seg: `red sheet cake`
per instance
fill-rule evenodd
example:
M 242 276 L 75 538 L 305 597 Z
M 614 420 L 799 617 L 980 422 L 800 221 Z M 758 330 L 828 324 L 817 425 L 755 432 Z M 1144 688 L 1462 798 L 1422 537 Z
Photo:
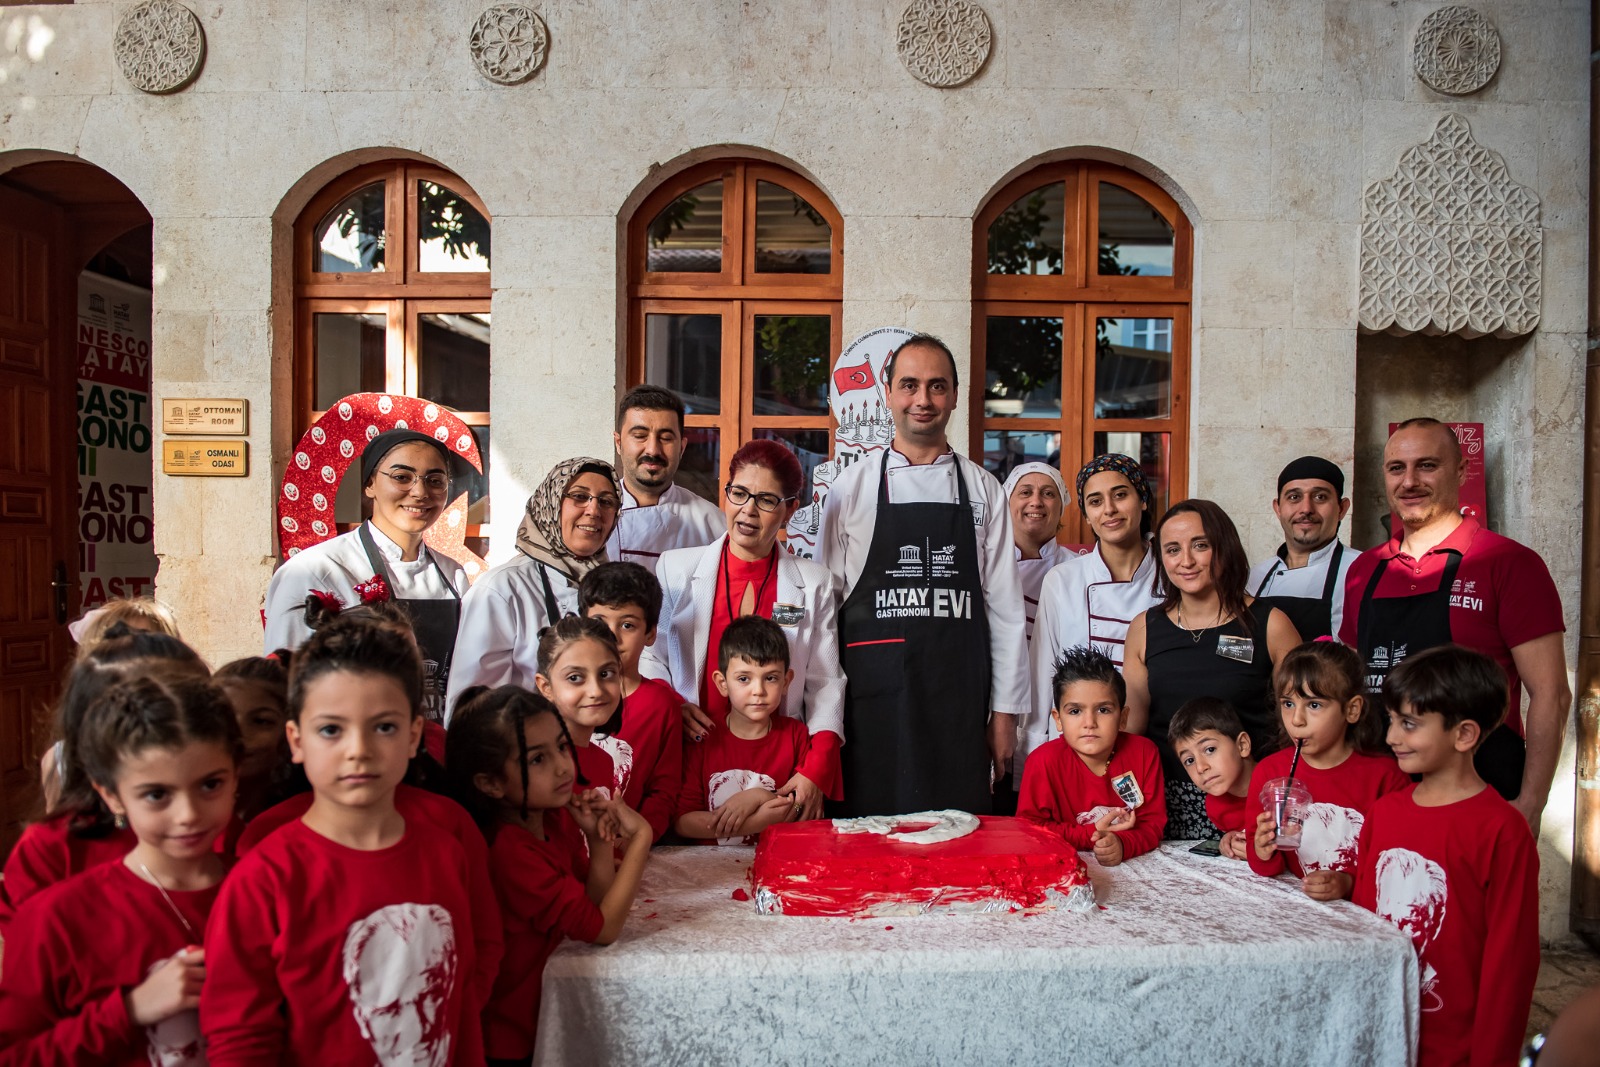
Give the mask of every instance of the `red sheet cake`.
M 751 873 L 757 910 L 765 914 L 860 917 L 901 916 L 941 909 L 952 911 L 1087 910 L 1093 906 L 1093 893 L 1083 861 L 1070 845 L 1038 826 L 1015 817 L 979 817 L 977 830 L 953 839 L 921 844 L 893 840 L 881 833 L 842 833 L 827 819 L 770 826 L 759 838 Z M 929 825 L 929 818 L 910 816 L 900 819 L 897 831 Z

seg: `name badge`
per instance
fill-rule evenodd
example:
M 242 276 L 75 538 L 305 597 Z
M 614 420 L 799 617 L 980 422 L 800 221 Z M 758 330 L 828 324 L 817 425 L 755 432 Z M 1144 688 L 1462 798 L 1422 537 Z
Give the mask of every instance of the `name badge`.
M 1124 772 L 1113 779 L 1111 784 L 1118 797 L 1123 800 L 1129 808 L 1138 808 L 1145 800 L 1137 780 L 1133 772 Z
M 1254 644 L 1251 638 L 1228 635 L 1220 635 L 1218 639 L 1217 655 L 1224 658 L 1243 663 L 1248 663 L 1253 660 L 1254 650 Z
M 804 619 L 805 611 L 802 606 L 783 604 L 775 604 L 771 617 L 772 621 L 782 626 L 790 627 L 798 625 Z

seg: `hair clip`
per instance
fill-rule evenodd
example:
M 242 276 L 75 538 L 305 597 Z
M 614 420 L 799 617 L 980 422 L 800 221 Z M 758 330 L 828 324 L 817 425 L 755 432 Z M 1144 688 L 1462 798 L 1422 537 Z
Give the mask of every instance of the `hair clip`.
M 1314 642 L 1319 643 L 1328 642 L 1337 643 L 1337 639 L 1331 635 L 1321 635 L 1313 639 Z
M 308 595 L 316 599 L 328 614 L 336 616 L 341 612 L 344 606 L 342 600 L 331 591 L 312 589 Z
M 360 598 L 362 603 L 373 603 L 391 600 L 391 594 L 388 584 L 381 574 L 375 576 L 354 586 L 354 590 Z

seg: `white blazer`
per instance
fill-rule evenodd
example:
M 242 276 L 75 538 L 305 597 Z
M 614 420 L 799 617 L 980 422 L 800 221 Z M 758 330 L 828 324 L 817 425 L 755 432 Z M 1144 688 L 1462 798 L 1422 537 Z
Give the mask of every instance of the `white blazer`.
M 794 681 L 786 693 L 784 713 L 806 724 L 810 732 L 831 731 L 843 738 L 843 717 L 846 682 L 838 652 L 837 606 L 831 574 L 826 567 L 780 550 L 776 580 L 776 603 L 801 609 L 799 621 L 782 627 L 789 640 Z M 705 547 L 672 550 L 660 555 L 656 573 L 663 590 L 663 604 L 655 643 L 641 656 L 641 674 L 666 681 L 687 700 L 698 703 L 721 555 L 726 538 L 724 534 Z

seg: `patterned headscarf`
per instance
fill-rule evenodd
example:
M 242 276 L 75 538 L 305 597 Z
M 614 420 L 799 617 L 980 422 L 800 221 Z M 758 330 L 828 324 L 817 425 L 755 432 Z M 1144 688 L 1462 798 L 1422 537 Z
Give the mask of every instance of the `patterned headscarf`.
M 591 457 L 576 457 L 557 464 L 528 499 L 525 515 L 517 531 L 516 546 L 519 551 L 577 582 L 590 570 L 609 560 L 604 547 L 589 557 L 579 557 L 570 551 L 562 539 L 560 518 L 564 495 L 578 476 L 585 473 L 596 473 L 606 478 L 620 501 L 621 494 L 614 469 L 608 462 Z M 612 522 L 616 520 L 617 513 L 612 512 Z
M 1152 501 L 1151 488 L 1138 462 L 1124 454 L 1108 453 L 1096 457 L 1081 468 L 1076 477 L 1076 494 L 1081 510 L 1084 506 L 1083 497 L 1085 484 L 1089 478 L 1096 474 L 1109 471 L 1121 474 L 1129 481 L 1147 510 Z

